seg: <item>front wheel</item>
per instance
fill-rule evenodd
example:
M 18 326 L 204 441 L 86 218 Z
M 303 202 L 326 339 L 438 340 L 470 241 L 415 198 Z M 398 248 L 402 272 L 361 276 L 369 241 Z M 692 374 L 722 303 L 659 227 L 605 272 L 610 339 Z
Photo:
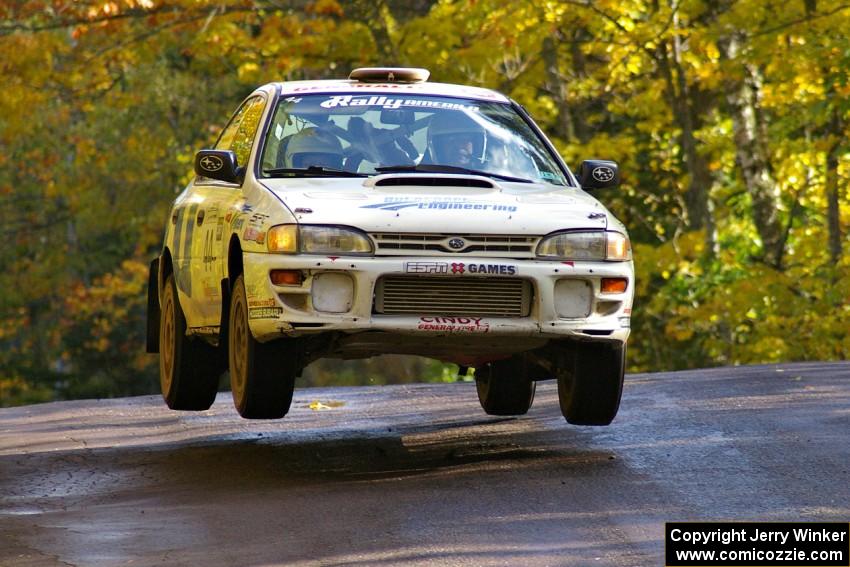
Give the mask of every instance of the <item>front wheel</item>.
M 228 344 L 231 387 L 235 407 L 242 417 L 252 419 L 277 419 L 285 416 L 291 405 L 297 371 L 297 356 L 294 339 L 282 339 L 267 343 L 260 343 L 252 336 L 248 323 L 249 312 L 246 296 L 244 278 L 240 275 L 233 286 L 229 316 Z
M 173 273 L 166 278 L 164 285 L 160 313 L 159 345 L 160 357 L 160 384 L 163 397 L 170 409 L 199 411 L 209 409 L 216 397 L 219 376 L 223 370 L 219 362 L 219 354 L 215 348 L 199 339 L 186 336 L 186 321 L 179 302 L 176 284 Z
M 623 386 L 626 353 L 624 344 L 592 343 L 582 343 L 574 346 L 566 368 L 559 369 L 557 380 L 560 410 L 570 424 L 602 426 L 610 424 L 618 412 Z
M 482 409 L 489 415 L 509 416 L 526 414 L 532 405 L 536 389 L 536 382 L 529 379 L 527 370 L 521 357 L 489 363 L 485 366 L 476 369 L 475 376 L 477 393 Z

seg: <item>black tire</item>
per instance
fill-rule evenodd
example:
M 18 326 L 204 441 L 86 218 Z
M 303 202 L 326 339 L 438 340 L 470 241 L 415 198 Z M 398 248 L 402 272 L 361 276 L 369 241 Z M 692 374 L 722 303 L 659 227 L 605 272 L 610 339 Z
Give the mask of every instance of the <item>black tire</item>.
M 491 363 L 476 369 L 475 376 L 478 398 L 482 408 L 489 415 L 509 416 L 522 415 L 526 414 L 532 405 L 536 389 L 536 382 L 529 379 L 527 370 L 521 357 Z
M 160 364 L 160 384 L 163 397 L 169 409 L 199 411 L 209 409 L 215 399 L 218 387 L 219 377 L 223 370 L 220 361 L 220 356 L 216 348 L 196 338 L 186 336 L 186 321 L 180 305 L 174 276 L 170 273 L 164 284 L 160 311 L 159 338 Z
M 567 357 L 568 367 L 559 369 L 557 380 L 560 409 L 567 422 L 577 425 L 603 426 L 611 423 L 618 412 L 623 386 L 626 350 L 624 344 L 592 343 L 575 344 L 572 356 Z
M 235 407 L 243 418 L 254 419 L 279 419 L 286 415 L 291 405 L 297 371 L 297 360 L 294 339 L 283 339 L 264 344 L 256 341 L 251 333 L 248 323 L 248 307 L 243 276 L 239 275 L 234 284 L 229 313 L 228 346 L 231 389 Z

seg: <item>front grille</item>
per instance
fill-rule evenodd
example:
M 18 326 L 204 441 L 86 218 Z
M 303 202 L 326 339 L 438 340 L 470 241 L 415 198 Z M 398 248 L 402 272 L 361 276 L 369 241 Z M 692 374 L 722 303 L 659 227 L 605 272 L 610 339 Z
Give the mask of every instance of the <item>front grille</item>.
M 501 317 L 524 317 L 530 314 L 532 287 L 528 279 L 510 278 L 407 276 L 387 276 L 379 279 L 376 286 L 374 308 L 375 313 L 390 315 L 459 315 Z
M 372 233 L 372 237 L 376 244 L 376 255 L 420 255 L 437 253 L 456 254 L 464 254 L 473 253 L 480 256 L 495 256 L 517 258 L 533 258 L 539 237 L 533 236 L 431 233 Z M 450 241 L 459 239 L 463 241 L 463 246 L 455 249 L 449 245 Z

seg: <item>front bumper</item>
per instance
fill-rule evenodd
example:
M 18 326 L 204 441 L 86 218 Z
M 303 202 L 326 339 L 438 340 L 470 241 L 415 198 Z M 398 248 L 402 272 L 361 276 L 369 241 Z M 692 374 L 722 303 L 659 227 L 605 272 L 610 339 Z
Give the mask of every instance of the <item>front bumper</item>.
M 470 335 L 489 335 L 546 338 L 566 338 L 625 342 L 628 338 L 634 286 L 633 262 L 568 262 L 525 260 L 499 260 L 461 256 L 441 257 L 338 257 L 244 253 L 244 270 L 250 315 L 249 324 L 254 336 L 262 342 L 285 336 L 299 336 L 331 331 L 350 333 L 373 331 L 429 336 Z M 415 278 L 419 275 L 411 272 L 410 263 L 420 266 L 429 262 L 438 265 L 497 265 L 497 274 L 472 273 L 467 269 L 460 275 L 447 270 L 439 277 L 454 278 L 523 278 L 531 284 L 532 295 L 527 315 L 510 317 L 457 315 L 449 312 L 426 312 L 411 314 L 384 314 L 376 312 L 376 284 L 382 277 L 397 276 Z M 270 270 L 297 270 L 304 274 L 302 285 L 277 286 L 270 279 Z M 577 304 L 586 304 L 586 313 L 563 316 L 555 305 L 576 305 L 576 298 L 563 297 L 574 289 L 582 292 Z M 629 281 L 623 293 L 601 293 L 601 278 L 624 278 Z M 328 274 L 346 275 L 351 282 L 332 289 L 329 299 L 327 286 L 319 290 L 318 283 Z M 555 285 L 561 280 L 584 282 L 574 285 Z M 334 313 L 318 309 L 328 303 L 333 305 Z M 334 281 L 348 282 L 344 277 Z

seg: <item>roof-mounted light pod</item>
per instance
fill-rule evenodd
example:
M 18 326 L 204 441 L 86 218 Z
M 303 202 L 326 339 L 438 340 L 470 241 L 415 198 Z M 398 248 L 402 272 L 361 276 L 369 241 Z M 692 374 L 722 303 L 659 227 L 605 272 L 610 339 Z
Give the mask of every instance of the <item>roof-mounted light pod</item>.
M 427 81 L 430 75 L 430 71 L 422 68 L 360 68 L 353 70 L 350 74 L 348 79 L 366 83 L 418 83 Z

